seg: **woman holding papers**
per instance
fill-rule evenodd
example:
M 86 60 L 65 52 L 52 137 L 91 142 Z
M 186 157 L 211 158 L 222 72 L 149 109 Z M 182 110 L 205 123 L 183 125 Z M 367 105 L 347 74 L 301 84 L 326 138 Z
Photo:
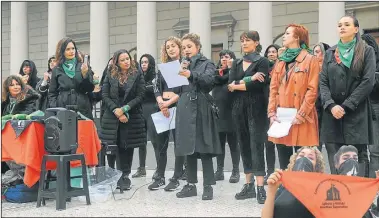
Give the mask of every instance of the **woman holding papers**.
M 236 59 L 234 52 L 227 50 L 223 50 L 219 53 L 220 61 L 218 65 L 218 68 L 215 72 L 215 86 L 212 92 L 216 105 L 220 108 L 219 118 L 217 121 L 220 140 L 222 148 L 223 153 L 217 157 L 217 170 L 215 173 L 215 177 L 216 181 L 220 180 L 224 180 L 224 174 L 225 144 L 227 140 L 230 150 L 233 166 L 232 174 L 229 180 L 230 183 L 237 183 L 240 178 L 239 166 L 240 158 L 240 149 L 237 140 L 237 138 L 233 124 L 231 111 L 232 107 L 231 94 L 228 90 L 228 81 L 230 69 L 232 65 L 233 60 Z
M 343 16 L 338 23 L 338 30 L 340 39 L 336 45 L 329 49 L 326 53 L 320 77 L 320 82 L 321 98 L 324 111 L 322 119 L 321 140 L 325 142 L 328 153 L 329 163 L 333 162 L 333 156 L 342 145 L 353 145 L 357 148 L 362 175 L 365 175 L 368 166 L 367 149 L 367 145 L 373 143 L 372 124 L 373 121 L 372 110 L 369 99 L 375 83 L 376 59 L 374 49 L 366 44 L 361 38 L 359 32 L 359 24 L 356 18 L 349 16 Z M 335 167 L 330 164 L 331 172 L 336 175 Z
M 208 93 L 213 89 L 214 79 L 215 65 L 208 59 L 200 53 L 201 45 L 199 35 L 192 33 L 182 36 L 182 48 L 187 60 L 182 61 L 182 69 L 179 74 L 188 79 L 189 85 L 182 86 L 182 91 L 177 105 L 176 124 L 176 136 L 177 140 L 174 153 L 178 156 L 187 156 L 187 170 L 188 176 L 187 180 L 188 184 L 184 186 L 182 190 L 175 195 L 179 198 L 197 196 L 197 191 L 195 183 L 197 183 L 197 159 L 201 159 L 203 167 L 204 189 L 202 197 L 203 200 L 209 200 L 213 199 L 213 190 L 212 185 L 216 184 L 213 167 L 212 158 L 213 157 L 222 153 L 216 122 L 217 110 L 212 101 L 212 96 Z
M 145 82 L 144 77 L 141 72 L 137 70 L 131 57 L 127 50 L 122 49 L 115 52 L 110 68 L 104 80 L 102 91 L 102 97 L 105 111 L 101 120 L 101 140 L 111 145 L 117 145 L 119 149 L 120 161 L 121 169 L 123 173 L 118 183 L 119 189 L 129 190 L 131 185 L 130 177 L 134 148 L 146 146 L 146 132 L 145 121 L 142 109 L 142 104 L 145 93 Z
M 241 154 L 243 163 L 246 182 L 240 192 L 235 195 L 236 200 L 242 200 L 250 198 L 257 198 L 258 204 L 264 204 L 266 197 L 266 193 L 264 187 L 265 166 L 264 157 L 264 143 L 267 137 L 267 131 L 268 121 L 266 117 L 266 107 L 265 90 L 268 85 L 269 73 L 269 62 L 267 58 L 260 56 L 261 48 L 259 34 L 257 31 L 245 31 L 240 35 L 241 47 L 244 54 L 243 58 L 238 60 L 234 61 L 229 75 L 228 85 L 229 91 L 233 92 L 232 116 L 236 130 L 238 142 L 241 147 Z M 257 190 L 256 192 L 255 185 L 254 174 L 257 178 Z
M 320 68 L 317 58 L 309 53 L 309 36 L 308 31 L 303 25 L 291 24 L 286 27 L 283 37 L 283 45 L 287 48 L 279 57 L 279 61 L 275 66 L 272 72 L 268 110 L 268 114 L 271 126 L 275 121 L 280 122 L 277 116 L 278 109 L 292 109 L 296 110 L 295 118 L 289 123 L 291 125 L 288 135 L 280 138 L 269 137 L 269 140 L 277 145 L 279 160 L 281 169 L 286 169 L 289 162 L 289 158 L 293 152 L 293 146 L 314 146 L 319 145 L 319 131 L 317 113 L 315 106 L 318 90 L 318 83 Z
M 156 175 L 154 179 L 154 183 L 147 187 L 151 190 L 156 190 L 165 185 L 165 171 L 167 163 L 167 151 L 169 142 L 170 132 L 172 132 L 174 139 L 174 143 L 176 143 L 175 132 L 175 128 L 161 133 L 157 135 L 156 142 L 153 144 L 155 152 L 157 164 L 157 168 Z M 154 88 L 154 94 L 160 110 L 163 115 L 168 118 L 170 117 L 170 113 L 169 109 L 175 107 L 178 100 L 179 99 L 180 87 L 168 88 L 167 84 L 162 74 L 158 71 Z M 181 42 L 179 38 L 175 37 L 169 37 L 162 46 L 161 51 L 161 59 L 162 63 L 168 63 L 168 62 L 180 60 L 181 54 Z M 169 183 L 164 189 L 166 191 L 171 191 L 176 190 L 179 186 L 179 178 L 183 175 L 184 171 L 183 172 L 184 156 L 175 156 L 175 165 L 174 174 Z M 170 122 L 175 122 L 175 120 L 170 120 Z

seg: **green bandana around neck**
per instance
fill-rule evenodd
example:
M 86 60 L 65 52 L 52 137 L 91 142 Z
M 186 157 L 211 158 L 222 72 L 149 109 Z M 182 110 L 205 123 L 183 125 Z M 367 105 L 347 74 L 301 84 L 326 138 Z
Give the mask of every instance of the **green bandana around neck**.
M 64 70 L 65 74 L 71 78 L 73 78 L 75 75 L 76 66 L 77 60 L 75 56 L 74 58 L 70 60 L 66 60 L 62 65 L 62 67 Z
M 356 37 L 354 37 L 354 39 L 350 42 L 346 43 L 342 43 L 341 40 L 339 40 L 337 45 L 339 54 L 339 56 L 342 62 L 346 67 L 350 68 L 353 59 L 356 42 Z
M 311 51 L 303 42 L 299 48 L 295 48 L 291 49 L 289 48 L 285 50 L 279 58 L 279 60 L 285 61 L 286 63 L 293 62 L 294 59 L 298 56 L 301 51 L 301 50 L 305 49 L 309 54 Z

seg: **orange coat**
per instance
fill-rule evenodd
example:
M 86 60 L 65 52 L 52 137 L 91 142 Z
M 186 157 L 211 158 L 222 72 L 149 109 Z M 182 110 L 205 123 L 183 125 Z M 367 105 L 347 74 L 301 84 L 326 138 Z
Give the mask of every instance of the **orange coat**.
M 286 81 L 285 76 L 286 71 L 285 66 L 285 62 L 281 61 L 276 64 L 272 72 L 272 76 L 270 86 L 270 92 L 268 110 L 268 117 L 275 115 L 278 107 L 291 108 L 295 108 L 298 110 L 297 117 L 303 123 L 294 125 L 290 129 L 289 135 L 281 138 L 275 138 L 269 137 L 269 141 L 278 144 L 283 144 L 289 146 L 314 146 L 319 145 L 319 131 L 317 113 L 315 104 L 318 94 L 318 87 L 320 67 L 317 58 L 309 53 L 305 50 L 302 50 L 296 59 L 295 64 L 289 71 L 288 75 L 289 75 L 288 81 Z

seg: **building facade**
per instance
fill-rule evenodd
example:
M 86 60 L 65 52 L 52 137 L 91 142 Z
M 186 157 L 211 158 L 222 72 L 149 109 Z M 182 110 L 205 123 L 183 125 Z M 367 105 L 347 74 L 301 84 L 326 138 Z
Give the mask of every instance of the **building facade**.
M 310 35 L 310 44 L 313 45 L 320 41 L 333 45 L 337 42 L 337 21 L 346 13 L 356 16 L 359 20 L 361 33 L 368 32 L 374 35 L 379 40 L 379 2 L 2 2 L 2 36 L 1 40 L 2 66 L 2 77 L 18 73 L 21 64 L 24 59 L 29 59 L 35 61 L 40 77 L 47 69 L 47 58 L 54 54 L 58 40 L 66 36 L 73 38 L 77 43 L 78 49 L 91 55 L 91 65 L 95 72 L 100 75 L 108 60 L 116 50 L 123 48 L 132 51 L 133 56 L 139 57 L 144 53 L 151 53 L 155 58 L 160 59 L 160 49 L 165 39 L 171 35 L 180 36 L 190 31 L 200 34 L 204 54 L 218 62 L 218 52 L 223 49 L 229 49 L 235 52 L 237 57 L 241 57 L 239 42 L 240 35 L 244 30 L 255 29 L 261 34 L 261 43 L 264 48 L 273 43 L 281 44 L 281 36 L 286 25 L 293 23 L 303 24 L 308 28 Z

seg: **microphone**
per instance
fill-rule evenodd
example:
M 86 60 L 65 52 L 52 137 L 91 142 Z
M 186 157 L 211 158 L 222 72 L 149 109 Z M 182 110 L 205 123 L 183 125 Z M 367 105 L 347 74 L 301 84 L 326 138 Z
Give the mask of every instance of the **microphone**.
M 185 57 L 182 58 L 181 63 L 188 63 L 188 65 L 191 63 L 191 59 L 190 58 L 185 56 Z M 188 70 L 188 67 L 187 68 L 183 68 L 184 70 Z

